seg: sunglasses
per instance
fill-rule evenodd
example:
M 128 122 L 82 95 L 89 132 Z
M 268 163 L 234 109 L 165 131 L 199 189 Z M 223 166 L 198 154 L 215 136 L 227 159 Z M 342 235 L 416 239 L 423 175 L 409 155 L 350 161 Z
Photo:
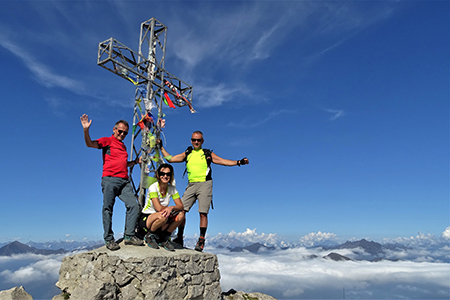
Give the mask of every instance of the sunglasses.
M 197 139 L 191 138 L 191 141 L 194 142 L 201 142 L 204 140 L 202 139 Z
M 158 173 L 160 177 L 167 176 L 171 177 L 171 172 L 166 172 L 168 173 L 160 171 Z
M 118 130 L 118 133 L 121 134 L 127 135 L 128 133 L 128 131 Z

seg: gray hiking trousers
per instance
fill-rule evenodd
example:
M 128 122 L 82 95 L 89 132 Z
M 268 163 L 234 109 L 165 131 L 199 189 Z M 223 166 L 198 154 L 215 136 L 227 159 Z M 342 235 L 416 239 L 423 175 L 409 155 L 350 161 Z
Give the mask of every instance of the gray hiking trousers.
M 125 231 L 124 234 L 130 236 L 135 236 L 135 228 L 140 211 L 140 207 L 134 195 L 131 184 L 128 179 L 126 179 L 115 177 L 102 177 L 103 207 L 103 212 L 102 210 L 104 233 L 104 240 L 109 241 L 114 240 L 114 234 L 112 228 L 112 219 L 113 209 L 115 202 L 115 198 L 117 197 L 124 202 L 126 209 Z

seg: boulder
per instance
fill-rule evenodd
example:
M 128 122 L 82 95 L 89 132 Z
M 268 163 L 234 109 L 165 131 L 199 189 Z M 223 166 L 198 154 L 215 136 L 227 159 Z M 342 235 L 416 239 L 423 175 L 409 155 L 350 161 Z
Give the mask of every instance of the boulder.
M 22 286 L 18 287 L 15 287 L 8 290 L 0 291 L 0 300 L 33 300 L 32 296 L 27 293 Z

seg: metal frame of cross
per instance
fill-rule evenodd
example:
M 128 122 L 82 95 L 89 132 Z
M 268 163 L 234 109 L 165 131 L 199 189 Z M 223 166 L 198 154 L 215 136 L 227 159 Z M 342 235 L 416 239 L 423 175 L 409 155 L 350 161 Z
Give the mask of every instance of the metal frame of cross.
M 141 24 L 139 47 L 139 52 L 135 52 L 112 37 L 105 41 L 99 43 L 97 64 L 102 67 L 132 82 L 136 87 L 130 155 L 131 161 L 135 154 L 137 158 L 141 153 L 142 159 L 140 180 L 139 187 L 135 184 L 130 170 L 130 177 L 133 188 L 141 206 L 144 205 L 145 188 L 149 186 L 149 174 L 154 173 L 159 165 L 164 162 L 159 148 L 154 141 L 159 138 L 164 123 L 162 110 L 163 102 L 171 102 L 178 107 L 189 106 L 191 113 L 195 112 L 192 106 L 193 87 L 165 70 L 165 58 L 167 34 L 167 27 L 153 17 Z M 135 141 L 139 136 L 141 132 L 141 146 L 137 150 Z M 158 110 L 157 121 L 151 112 L 154 108 Z

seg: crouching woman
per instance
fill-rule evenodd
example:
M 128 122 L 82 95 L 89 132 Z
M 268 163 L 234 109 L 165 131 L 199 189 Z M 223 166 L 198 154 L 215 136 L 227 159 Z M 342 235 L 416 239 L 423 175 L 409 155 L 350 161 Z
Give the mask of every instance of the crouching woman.
M 138 227 L 146 233 L 144 240 L 148 246 L 155 249 L 159 249 L 159 245 L 170 251 L 174 251 L 174 247 L 170 240 L 171 233 L 184 221 L 184 207 L 182 203 L 178 192 L 174 184 L 174 171 L 172 166 L 168 164 L 163 164 L 158 167 L 155 173 L 157 181 L 149 187 L 145 204 L 140 217 Z M 171 196 L 175 205 L 169 206 Z

